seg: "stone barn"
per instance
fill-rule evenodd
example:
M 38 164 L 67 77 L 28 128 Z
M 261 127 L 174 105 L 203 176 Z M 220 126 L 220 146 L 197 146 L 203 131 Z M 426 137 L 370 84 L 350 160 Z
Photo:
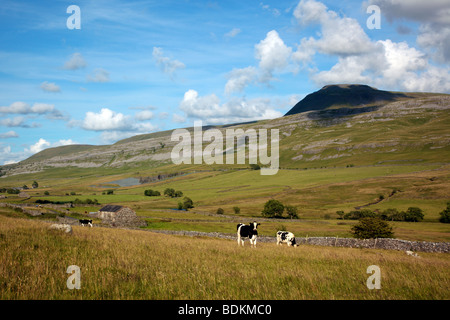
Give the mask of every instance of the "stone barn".
M 118 205 L 107 205 L 103 207 L 98 211 L 97 217 L 101 219 L 105 222 L 114 226 L 138 227 L 146 225 L 145 221 L 143 221 L 136 215 L 135 211 L 130 208 L 124 206 Z

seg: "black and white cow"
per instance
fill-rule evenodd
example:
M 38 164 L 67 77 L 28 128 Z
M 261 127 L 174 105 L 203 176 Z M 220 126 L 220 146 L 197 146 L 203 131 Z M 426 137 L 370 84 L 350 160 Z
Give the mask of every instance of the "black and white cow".
M 261 224 L 256 222 L 253 222 L 248 225 L 245 225 L 241 223 L 237 225 L 237 229 L 238 245 L 242 244 L 243 247 L 244 245 L 244 239 L 248 237 L 250 241 L 250 245 L 254 247 L 256 247 L 256 242 L 258 234 L 257 229 L 257 227 Z
M 278 231 L 277 234 L 277 245 L 279 245 L 281 243 L 287 243 L 288 246 L 292 246 L 296 247 L 297 246 L 294 234 L 292 232 L 284 231 Z
M 84 219 L 79 219 L 79 224 L 80 222 L 81 226 L 88 226 L 93 227 L 92 220 Z

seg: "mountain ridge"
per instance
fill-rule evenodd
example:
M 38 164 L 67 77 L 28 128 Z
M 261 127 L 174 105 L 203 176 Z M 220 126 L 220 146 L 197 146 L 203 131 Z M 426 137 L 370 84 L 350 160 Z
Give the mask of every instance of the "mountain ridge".
M 364 165 L 387 161 L 439 161 L 450 158 L 450 129 L 447 124 L 450 120 L 450 95 L 433 93 L 411 93 L 391 92 L 387 95 L 369 86 L 359 85 L 353 88 L 376 93 L 377 97 L 391 98 L 391 100 L 378 100 L 363 104 L 333 104 L 325 108 L 323 104 L 316 110 L 310 110 L 273 119 L 246 123 L 215 126 L 204 126 L 203 130 L 214 127 L 224 132 L 229 128 L 241 128 L 245 130 L 252 128 L 280 129 L 280 167 L 300 168 L 335 165 L 359 164 Z M 171 164 L 171 149 L 177 142 L 171 142 L 172 129 L 127 138 L 110 145 L 72 145 L 46 149 L 18 163 L 0 166 L 1 174 L 5 176 L 26 173 L 41 172 L 49 169 L 74 167 L 81 168 L 153 168 Z M 351 85 L 330 85 L 320 89 L 321 94 L 329 94 L 334 90 L 338 92 L 338 99 L 342 99 L 340 91 Z

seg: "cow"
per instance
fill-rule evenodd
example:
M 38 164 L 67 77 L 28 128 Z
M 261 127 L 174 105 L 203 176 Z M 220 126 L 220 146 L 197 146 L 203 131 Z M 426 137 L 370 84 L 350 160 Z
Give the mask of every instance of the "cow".
M 296 240 L 294 235 L 292 232 L 284 231 L 278 231 L 277 234 L 277 245 L 279 245 L 281 243 L 287 243 L 288 246 L 292 246 L 297 247 Z
M 256 242 L 258 234 L 257 229 L 257 227 L 261 224 L 256 222 L 252 222 L 247 225 L 241 223 L 237 225 L 237 229 L 238 245 L 242 244 L 243 247 L 244 245 L 244 239 L 248 237 L 250 241 L 250 245 L 254 247 L 256 247 Z
M 92 220 L 84 219 L 79 219 L 79 222 L 81 226 L 88 226 L 93 227 Z

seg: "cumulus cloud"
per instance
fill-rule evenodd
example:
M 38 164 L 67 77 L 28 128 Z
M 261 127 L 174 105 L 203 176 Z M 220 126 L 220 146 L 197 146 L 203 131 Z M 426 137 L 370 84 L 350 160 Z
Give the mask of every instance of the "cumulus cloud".
M 436 68 L 429 59 L 429 54 L 416 48 L 410 46 L 405 42 L 395 42 L 389 39 L 374 41 L 370 39 L 356 20 L 341 15 L 327 8 L 323 3 L 313 0 L 301 0 L 294 11 L 294 15 L 300 26 L 316 25 L 320 30 L 316 37 L 302 38 L 296 51 L 292 53 L 292 60 L 297 63 L 303 68 L 309 67 L 311 79 L 318 85 L 337 83 L 363 83 L 379 87 L 410 91 L 448 92 L 450 87 L 447 83 L 450 76 L 449 68 Z M 444 46 L 448 44 L 450 50 L 450 41 L 442 41 L 447 38 L 446 28 L 442 29 L 438 32 L 428 25 L 423 25 L 417 42 L 428 49 L 434 45 L 436 56 L 439 52 L 441 61 L 446 60 Z M 427 19 L 420 11 L 400 0 L 372 0 L 370 4 L 384 5 L 380 11 L 387 12 L 387 8 L 396 7 L 392 14 L 390 19 L 401 18 Z M 328 70 L 318 70 L 314 65 L 314 57 L 318 53 L 336 57 L 338 61 Z M 431 20 L 440 21 L 440 15 L 432 16 Z M 443 7 L 443 2 L 435 1 L 434 5 Z
M 24 102 L 18 101 L 14 102 L 8 106 L 0 106 L 0 114 L 19 114 L 28 116 L 28 117 L 45 115 L 46 119 L 59 120 L 67 120 L 68 117 L 63 114 L 60 110 L 56 109 L 54 105 L 50 104 L 42 103 L 35 103 L 32 105 Z M 30 127 L 30 126 L 24 124 L 26 117 L 17 117 L 12 119 L 8 118 L 0 121 L 0 125 L 3 125 L 11 127 L 17 126 L 24 127 Z M 34 127 L 38 126 L 37 124 L 33 124 L 31 127 Z
M 230 72 L 227 75 L 228 80 L 225 86 L 225 93 L 229 94 L 235 92 L 241 92 L 249 85 L 253 83 L 263 83 L 267 84 L 274 79 L 273 73 L 278 72 L 284 72 L 289 63 L 292 52 L 292 48 L 288 47 L 280 37 L 276 30 L 272 30 L 267 33 L 265 38 L 255 45 L 255 57 L 259 62 L 257 67 L 251 66 L 239 69 L 234 69 Z
M 379 5 L 382 13 L 390 22 L 407 20 L 419 22 L 421 24 L 419 28 L 419 33 L 417 37 L 417 43 L 428 53 L 432 54 L 434 59 L 441 63 L 446 63 L 450 62 L 450 2 L 446 0 L 431 0 L 427 1 L 413 0 L 404 1 L 398 0 L 370 0 L 369 4 Z
M 305 26 L 311 24 L 319 24 L 321 28 L 321 37 L 317 39 L 311 38 L 307 41 L 303 41 L 300 48 L 307 51 L 316 50 L 322 53 L 327 54 L 342 56 L 361 54 L 369 52 L 373 50 L 373 44 L 370 39 L 361 27 L 356 19 L 345 17 L 340 17 L 336 12 L 329 10 L 323 3 L 312 0 L 301 0 L 294 11 L 294 16 L 300 25 Z M 304 58 L 300 53 L 294 56 L 298 59 Z
M 45 149 L 46 148 L 50 147 L 50 143 L 46 140 L 42 138 L 40 138 L 39 141 L 32 145 L 27 149 L 25 150 L 33 154 L 37 153 Z
M 101 139 L 105 142 L 112 142 L 135 135 L 144 133 L 153 132 L 159 128 L 146 120 L 153 118 L 153 113 L 148 110 L 142 110 L 133 116 L 114 111 L 107 108 L 102 108 L 99 113 L 88 111 L 82 121 L 72 121 L 71 126 L 79 126 L 83 129 L 93 131 L 101 132 Z
M 81 53 L 74 53 L 68 61 L 66 61 L 63 67 L 64 69 L 69 70 L 75 70 L 83 68 L 87 66 L 87 64 L 83 57 L 82 57 Z
M 110 80 L 109 76 L 110 76 L 109 72 L 107 70 L 100 68 L 96 68 L 93 72 L 93 74 L 88 76 L 87 78 L 89 82 L 109 82 Z
M 153 112 L 152 112 L 149 110 L 143 110 L 139 112 L 135 115 L 136 120 L 143 121 L 152 119 L 154 117 Z
M 61 92 L 60 87 L 54 83 L 50 83 L 46 81 L 45 81 L 41 83 L 40 87 L 43 91 L 47 92 L 51 92 L 55 93 L 57 92 Z
M 170 59 L 169 57 L 164 56 L 164 54 L 162 48 L 157 47 L 153 47 L 153 58 L 156 62 L 157 66 L 166 74 L 167 74 L 171 77 L 174 77 L 173 76 L 178 69 L 183 69 L 185 68 L 185 64 L 177 60 Z
M 99 113 L 91 112 L 87 112 L 85 118 L 81 127 L 87 130 L 97 131 L 112 130 L 118 130 L 120 131 L 125 130 L 129 130 L 131 126 L 131 121 L 130 117 L 125 115 L 121 113 L 117 113 L 107 108 L 102 108 Z
M 20 136 L 14 131 L 7 131 L 9 132 L 1 133 L 0 134 L 0 139 L 15 138 Z
M 219 124 L 257 120 L 277 118 L 283 115 L 279 112 L 274 110 L 270 99 L 265 99 L 261 98 L 255 99 L 237 98 L 233 98 L 223 104 L 215 94 L 204 96 L 199 96 L 198 92 L 192 89 L 185 92 L 183 99 L 180 104 L 180 109 L 185 112 L 186 116 L 192 118 L 201 119 L 210 124 Z
M 255 56 L 259 61 L 259 65 L 260 69 L 265 73 L 264 78 L 271 79 L 273 71 L 281 71 L 288 65 L 292 50 L 290 47 L 288 47 L 280 37 L 277 31 L 273 30 L 266 34 L 266 38 L 259 42 L 255 47 Z
M 258 69 L 252 66 L 244 68 L 240 69 L 233 69 L 227 76 L 228 80 L 225 86 L 225 92 L 228 94 L 235 92 L 242 92 L 248 85 L 257 80 L 258 76 Z

